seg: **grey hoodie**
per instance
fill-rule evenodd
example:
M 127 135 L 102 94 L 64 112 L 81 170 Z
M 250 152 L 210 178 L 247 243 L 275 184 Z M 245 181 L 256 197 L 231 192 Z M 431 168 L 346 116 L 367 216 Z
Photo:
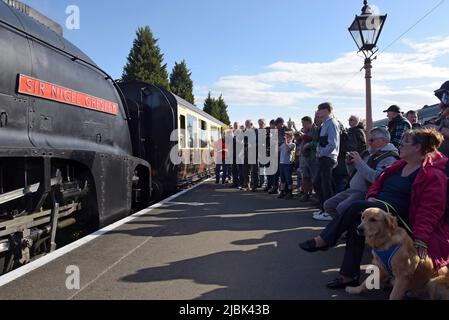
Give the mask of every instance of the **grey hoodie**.
M 321 127 L 320 134 L 320 139 L 326 140 L 327 144 L 326 146 L 319 145 L 318 151 L 319 157 L 328 157 L 332 159 L 337 163 L 337 159 L 339 154 L 340 140 L 340 132 L 337 120 L 332 116 L 331 116 L 325 120 Z
M 365 157 L 364 157 L 363 161 L 354 166 L 358 170 L 353 177 L 350 182 L 350 189 L 366 193 L 369 187 L 383 171 L 386 168 L 392 165 L 397 159 L 393 156 L 385 158 L 378 163 L 376 169 L 369 167 L 367 163 L 369 158 L 373 153 L 370 149 L 370 155 Z M 378 150 L 379 151 L 394 151 L 397 153 L 399 153 L 397 148 L 392 144 L 390 143 Z

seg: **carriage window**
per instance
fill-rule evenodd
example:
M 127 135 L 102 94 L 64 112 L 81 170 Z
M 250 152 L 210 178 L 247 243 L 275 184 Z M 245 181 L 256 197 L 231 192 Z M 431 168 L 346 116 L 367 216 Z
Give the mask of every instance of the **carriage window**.
M 204 121 L 200 121 L 201 125 L 200 138 L 200 148 L 207 148 L 208 146 L 208 138 L 207 123 Z
M 219 140 L 220 139 L 220 135 L 219 128 L 215 127 L 212 126 L 211 129 L 211 139 L 212 143 L 213 143 Z
M 187 140 L 185 139 L 186 133 L 186 118 L 184 115 L 180 115 L 180 125 L 179 130 L 180 128 L 179 137 L 179 145 L 181 148 L 185 148 L 186 146 L 185 141 Z
M 188 115 L 187 118 L 187 134 L 188 148 L 198 148 L 198 120 L 194 116 Z

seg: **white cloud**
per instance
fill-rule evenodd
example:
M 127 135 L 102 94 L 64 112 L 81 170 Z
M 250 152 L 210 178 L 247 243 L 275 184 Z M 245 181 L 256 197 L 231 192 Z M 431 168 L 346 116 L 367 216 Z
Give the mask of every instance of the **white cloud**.
M 338 101 L 349 110 L 360 109 L 360 104 L 364 105 L 365 89 L 364 72 L 358 72 L 363 65 L 363 60 L 353 52 L 343 54 L 333 61 L 316 63 L 306 63 L 278 61 L 266 67 L 268 71 L 252 75 L 230 75 L 222 77 L 212 85 L 204 88 L 218 94 L 222 94 L 230 106 L 243 106 L 297 107 L 306 104 L 310 105 L 310 99 L 324 101 L 322 100 Z M 372 93 L 375 118 L 382 116 L 381 109 L 390 104 L 398 104 L 408 108 L 418 108 L 426 104 L 434 103 L 433 90 L 439 87 L 441 83 L 449 78 L 449 67 L 434 66 L 436 59 L 449 54 L 449 36 L 429 38 L 419 44 L 410 40 L 401 41 L 408 49 L 406 53 L 382 53 L 373 63 Z M 347 116 L 346 111 L 340 110 L 341 115 Z M 199 95 L 205 97 L 204 92 Z

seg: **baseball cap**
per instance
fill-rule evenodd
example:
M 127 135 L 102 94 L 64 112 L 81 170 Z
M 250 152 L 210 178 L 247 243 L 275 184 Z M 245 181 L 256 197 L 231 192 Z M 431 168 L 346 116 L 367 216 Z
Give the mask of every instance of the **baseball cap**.
M 446 105 L 448 105 L 449 103 L 449 81 L 445 81 L 447 82 L 443 83 L 439 90 L 435 90 L 435 95 L 440 101 Z
M 393 105 L 391 106 L 386 110 L 382 111 L 385 112 L 394 112 L 399 113 L 401 112 L 399 107 L 397 105 Z

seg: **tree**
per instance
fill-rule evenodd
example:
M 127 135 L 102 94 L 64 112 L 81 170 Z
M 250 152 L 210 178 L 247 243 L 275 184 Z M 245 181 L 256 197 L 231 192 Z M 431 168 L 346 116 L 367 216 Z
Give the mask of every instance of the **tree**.
M 217 102 L 217 104 L 219 112 L 219 118 L 216 119 L 218 119 L 227 125 L 230 125 L 230 121 L 227 108 L 228 108 L 228 106 L 225 102 L 221 94 Z
M 221 121 L 227 125 L 230 125 L 230 122 L 229 117 L 227 111 L 227 106 L 221 94 L 218 100 L 215 98 L 211 97 L 211 93 L 209 91 L 208 97 L 205 99 L 203 111 L 204 111 L 212 116 L 217 119 Z
M 158 39 L 155 40 L 149 26 L 144 27 L 139 27 L 136 33 L 136 38 L 133 43 L 133 46 L 128 56 L 126 65 L 123 70 L 122 79 L 124 81 L 138 80 L 162 86 L 167 89 L 169 88 L 168 77 L 166 69 L 166 64 L 163 64 L 163 55 L 160 51 L 160 49 L 157 44 Z
M 191 79 L 191 73 L 188 69 L 185 61 L 184 60 L 179 64 L 175 62 L 175 65 L 170 76 L 170 90 L 175 94 L 184 99 L 194 105 L 193 86 L 193 82 Z
M 219 119 L 220 113 L 217 101 L 215 98 L 211 97 L 211 93 L 209 91 L 208 96 L 205 100 L 203 110 L 204 111 L 217 119 Z

